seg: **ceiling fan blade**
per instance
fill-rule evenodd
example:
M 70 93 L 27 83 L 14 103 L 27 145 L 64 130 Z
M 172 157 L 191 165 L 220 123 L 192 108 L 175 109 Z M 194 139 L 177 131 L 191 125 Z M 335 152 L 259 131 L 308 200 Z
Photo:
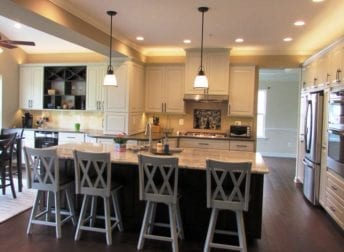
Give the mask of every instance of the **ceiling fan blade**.
M 0 41 L 0 47 L 9 48 L 7 49 L 12 49 L 17 48 L 17 46 L 11 45 L 7 43 L 2 43 L 4 42 Z
M 22 41 L 6 40 L 2 40 L 2 42 L 10 44 L 18 45 L 22 45 L 35 46 L 35 43 L 30 41 Z

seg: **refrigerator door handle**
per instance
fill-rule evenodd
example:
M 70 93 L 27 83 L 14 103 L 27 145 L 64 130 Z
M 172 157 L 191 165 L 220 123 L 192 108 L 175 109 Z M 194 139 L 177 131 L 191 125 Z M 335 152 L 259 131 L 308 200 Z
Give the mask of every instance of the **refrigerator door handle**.
M 311 165 L 310 166 L 309 162 L 308 162 L 304 159 L 303 158 L 302 162 L 304 165 L 312 169 L 315 167 Z
M 313 120 L 312 101 L 310 100 L 308 100 L 306 109 L 305 126 L 305 139 L 305 149 L 306 153 L 309 153 L 312 145 L 312 136 Z M 308 128 L 308 119 L 310 124 Z

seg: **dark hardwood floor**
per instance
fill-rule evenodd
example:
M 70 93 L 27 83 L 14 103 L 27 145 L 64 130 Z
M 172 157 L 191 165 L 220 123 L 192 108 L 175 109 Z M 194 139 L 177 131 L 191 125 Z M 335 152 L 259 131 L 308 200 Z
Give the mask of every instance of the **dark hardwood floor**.
M 314 207 L 307 203 L 303 197 L 301 188 L 293 183 L 294 175 L 295 159 L 285 158 L 264 158 L 271 171 L 265 177 L 263 211 L 262 239 L 248 242 L 248 251 L 285 251 L 340 252 L 344 251 L 344 233 L 329 217 L 321 207 Z M 80 241 L 74 243 L 74 227 L 67 222 L 62 229 L 62 239 L 56 241 L 54 228 L 48 227 L 34 226 L 32 235 L 26 236 L 26 228 L 29 215 L 29 211 L 15 217 L 0 225 L 0 251 L 67 251 L 81 251 L 85 252 L 92 251 L 135 251 L 139 234 L 113 232 L 113 246 L 106 246 L 105 235 L 86 232 L 83 233 Z M 169 243 L 152 241 L 147 241 L 143 251 L 168 251 L 172 248 Z M 202 243 L 183 241 L 180 244 L 180 251 L 201 251 L 203 247 Z

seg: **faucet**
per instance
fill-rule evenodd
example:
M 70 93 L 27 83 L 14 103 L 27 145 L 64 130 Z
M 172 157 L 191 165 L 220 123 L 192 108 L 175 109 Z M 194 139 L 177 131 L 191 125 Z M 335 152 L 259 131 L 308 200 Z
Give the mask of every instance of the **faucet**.
M 149 151 L 153 150 L 152 149 L 152 125 L 149 121 L 146 125 L 145 131 L 145 135 L 147 135 L 148 133 L 149 139 Z

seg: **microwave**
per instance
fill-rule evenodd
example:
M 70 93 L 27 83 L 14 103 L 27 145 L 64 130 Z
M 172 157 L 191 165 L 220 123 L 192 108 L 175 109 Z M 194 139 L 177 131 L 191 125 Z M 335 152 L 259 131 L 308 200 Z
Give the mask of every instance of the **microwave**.
M 232 137 L 237 137 L 250 138 L 251 136 L 251 127 L 246 125 L 231 125 L 229 131 L 229 136 Z

